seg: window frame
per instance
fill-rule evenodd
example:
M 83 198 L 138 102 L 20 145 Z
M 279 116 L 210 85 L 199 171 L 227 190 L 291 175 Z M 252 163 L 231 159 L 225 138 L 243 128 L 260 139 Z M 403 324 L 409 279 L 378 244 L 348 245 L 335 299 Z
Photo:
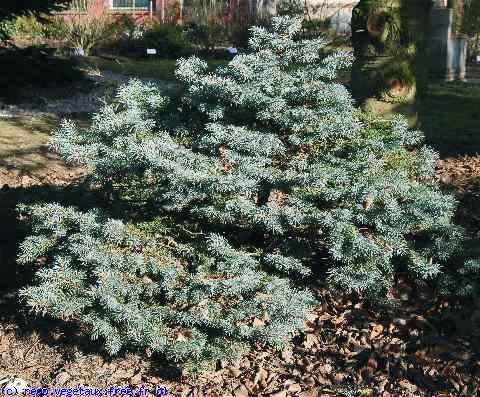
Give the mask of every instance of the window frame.
M 136 2 L 139 2 L 143 0 L 131 0 L 133 5 L 132 7 L 115 7 L 114 4 L 114 0 L 110 0 L 110 10 L 114 12 L 119 12 L 124 11 L 128 12 L 129 11 L 150 11 L 150 6 L 153 2 L 148 1 L 148 5 L 145 7 L 140 7 L 136 6 Z

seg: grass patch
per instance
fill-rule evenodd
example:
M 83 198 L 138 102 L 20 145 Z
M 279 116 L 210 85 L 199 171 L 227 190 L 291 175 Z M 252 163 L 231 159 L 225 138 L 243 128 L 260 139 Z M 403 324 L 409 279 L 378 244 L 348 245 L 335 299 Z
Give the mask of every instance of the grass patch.
M 110 71 L 116 73 L 140 77 L 153 78 L 165 80 L 176 80 L 174 73 L 176 66 L 176 59 L 147 59 L 139 60 L 123 57 L 100 57 L 90 56 L 82 58 L 81 62 L 81 66 L 85 68 L 91 68 Z M 219 66 L 227 64 L 227 60 L 218 60 L 207 60 L 209 67 L 213 69 Z
M 480 85 L 460 82 L 442 82 L 429 85 L 427 92 L 421 98 L 419 107 L 420 119 L 420 127 L 426 135 L 427 143 L 433 146 L 444 156 L 453 156 L 480 153 Z
M 62 164 L 57 155 L 50 151 L 47 145 L 49 138 L 51 132 L 60 126 L 60 119 L 55 117 L 44 117 L 18 116 L 10 118 L 0 118 L 0 189 L 3 183 L 7 183 L 7 177 L 13 177 L 15 173 L 31 172 L 35 172 L 46 169 L 55 169 L 57 165 Z M 90 116 L 85 114 L 79 114 L 75 119 L 79 126 L 84 127 L 88 126 L 90 122 Z
M 9 119 L 0 119 L 0 166 L 15 167 L 33 165 L 42 157 L 37 155 L 38 150 L 47 143 L 49 130 L 53 129 L 57 120 L 30 118 L 32 117 L 18 117 Z

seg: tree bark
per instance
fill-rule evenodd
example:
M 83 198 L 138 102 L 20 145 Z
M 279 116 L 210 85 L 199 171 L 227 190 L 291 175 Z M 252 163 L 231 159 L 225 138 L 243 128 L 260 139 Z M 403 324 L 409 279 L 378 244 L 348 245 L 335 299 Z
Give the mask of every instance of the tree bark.
M 362 0 L 352 11 L 352 38 L 356 60 L 352 69 L 352 91 L 355 98 L 366 108 L 378 114 L 387 115 L 393 112 L 400 112 L 405 114 L 409 117 L 412 124 L 416 124 L 416 113 L 415 106 L 417 95 L 425 86 L 427 73 L 426 48 L 430 0 Z

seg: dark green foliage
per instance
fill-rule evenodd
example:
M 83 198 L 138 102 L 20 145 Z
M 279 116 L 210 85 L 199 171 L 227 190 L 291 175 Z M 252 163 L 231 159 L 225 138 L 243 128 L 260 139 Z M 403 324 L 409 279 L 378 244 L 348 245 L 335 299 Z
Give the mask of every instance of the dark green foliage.
M 306 39 L 314 39 L 315 37 L 319 37 L 327 33 L 330 25 L 330 21 L 328 18 L 323 20 L 321 19 L 305 19 L 303 23 L 302 30 L 302 36 Z
M 224 17 L 228 11 L 229 6 L 229 2 L 223 0 L 219 1 L 195 0 L 188 0 L 184 2 L 185 12 L 184 19 L 186 32 L 188 39 L 202 50 L 212 53 L 215 47 L 229 45 L 228 40 L 228 32 L 229 24 Z
M 19 16 L 33 15 L 46 14 L 64 9 L 69 4 L 71 0 L 44 0 L 40 1 L 36 0 L 2 0 L 0 7 L 0 20 L 7 20 Z
M 191 54 L 193 49 L 192 42 L 185 32 L 184 27 L 172 24 L 163 24 L 156 22 L 145 21 L 143 24 L 135 22 L 135 20 L 126 14 L 114 22 L 113 30 L 109 36 L 109 40 L 104 43 L 103 47 L 112 53 L 126 56 L 141 57 L 146 55 L 146 48 L 156 49 L 159 57 L 173 59 Z
M 268 29 L 271 25 L 271 19 L 268 17 L 258 16 L 248 21 L 244 20 L 238 11 L 233 17 L 231 23 L 230 21 L 227 27 L 228 31 L 228 37 L 231 44 L 238 49 L 247 50 L 249 46 L 250 30 L 253 26 L 260 26 Z
M 6 32 L 2 28 L 1 22 L 11 20 L 19 16 L 27 16 L 32 15 L 39 16 L 63 9 L 70 3 L 70 0 L 2 0 L 0 4 L 0 40 L 6 38 Z
M 1 67 L 0 80 L 0 97 L 4 97 L 13 98 L 23 93 L 28 89 L 46 87 L 53 85 L 77 81 L 83 79 L 83 74 L 78 68 L 74 60 L 60 58 L 53 55 L 54 49 L 50 49 L 45 46 L 33 46 L 22 49 L 16 49 L 12 48 L 0 50 L 0 63 Z
M 62 16 L 55 16 L 50 18 L 43 24 L 42 29 L 42 36 L 47 39 L 60 40 L 64 40 L 67 36 L 68 32 L 68 28 Z
M 134 57 L 145 55 L 145 47 L 141 41 L 146 28 L 144 24 L 138 23 L 132 16 L 125 14 L 117 18 L 115 22 L 115 31 L 111 40 L 104 47 L 109 53 Z
M 299 16 L 303 16 L 304 12 L 304 5 L 303 1 L 299 0 L 281 0 L 277 3 L 276 12 L 277 10 L 277 15 L 282 16 L 288 16 L 292 17 Z
M 443 275 L 440 279 L 438 285 L 439 292 L 445 295 L 449 295 L 464 298 L 480 298 L 480 259 L 468 259 L 464 265 L 460 267 L 454 272 L 449 272 Z M 480 244 L 478 241 L 470 241 L 470 243 Z
M 144 48 L 152 48 L 157 49 L 159 56 L 166 58 L 173 58 L 187 55 L 191 50 L 191 46 L 185 35 L 182 27 L 178 25 L 164 24 L 157 23 L 147 29 L 146 29 L 139 44 Z
M 462 31 L 472 36 L 480 33 L 480 0 L 465 0 L 465 9 L 463 13 L 464 17 L 463 20 L 463 24 Z
M 480 0 L 465 0 L 465 9 L 463 13 L 463 21 L 462 32 L 469 36 L 469 52 L 471 57 L 473 58 L 480 54 Z
M 2 38 L 11 37 L 18 33 L 18 27 L 14 20 L 3 20 L 5 21 L 0 21 L 0 34 L 4 36 Z
M 191 23 L 186 26 L 186 36 L 189 41 L 197 45 L 202 49 L 208 51 L 212 51 L 221 44 L 225 44 L 227 35 L 226 34 L 226 27 L 222 24 L 214 21 L 210 21 L 202 24 Z
M 47 39 L 64 40 L 67 35 L 67 29 L 63 17 L 56 16 L 50 17 L 45 17 L 40 20 L 37 16 L 24 16 L 22 17 L 18 17 L 12 20 L 8 20 L 3 23 L 4 31 L 11 38 L 20 37 L 31 39 Z

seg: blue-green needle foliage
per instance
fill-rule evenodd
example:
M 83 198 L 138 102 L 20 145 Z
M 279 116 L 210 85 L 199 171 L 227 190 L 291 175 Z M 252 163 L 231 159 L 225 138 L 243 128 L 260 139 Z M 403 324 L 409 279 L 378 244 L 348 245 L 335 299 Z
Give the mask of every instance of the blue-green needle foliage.
M 210 234 L 197 252 L 172 240 L 167 234 L 157 233 L 154 238 L 148 232 L 152 224 L 127 225 L 119 220 L 110 219 L 95 209 L 84 214 L 71 207 L 63 207 L 57 204 L 21 207 L 20 211 L 31 218 L 34 234 L 22 243 L 19 263 L 29 263 L 40 257 L 49 258 L 49 264 L 37 272 L 38 284 L 22 290 L 21 294 L 35 311 L 52 315 L 67 320 L 78 320 L 89 326 L 93 339 L 102 338 L 109 353 L 116 354 L 124 347 L 135 348 L 164 354 L 166 358 L 175 361 L 189 361 L 191 365 L 237 355 L 245 350 L 249 342 L 259 342 L 282 348 L 294 330 L 300 329 L 313 300 L 309 292 L 293 289 L 288 279 L 274 276 L 263 271 L 259 259 L 249 253 L 234 249 L 225 238 L 217 234 Z
M 251 342 L 260 342 L 281 347 L 301 325 L 312 303 L 311 295 L 301 284 L 325 273 L 332 286 L 376 298 L 386 297 L 398 268 L 418 279 L 427 281 L 441 273 L 441 264 L 454 251 L 461 232 L 449 222 L 456 206 L 453 198 L 441 193 L 434 178 L 435 152 L 421 145 L 423 134 L 409 129 L 406 121 L 399 117 L 389 121 L 374 120 L 358 112 L 347 89 L 336 81 L 337 70 L 350 66 L 351 54 L 340 52 L 325 56 L 322 48 L 327 44 L 323 39 L 296 41 L 302 20 L 279 16 L 273 20 L 273 31 L 253 27 L 250 53 L 236 56 L 229 64 L 210 73 L 205 62 L 195 57 L 179 60 L 176 75 L 184 86 L 183 98 L 178 103 L 163 96 L 156 86 L 133 81 L 119 90 L 116 100 L 95 116 L 92 127 L 83 131 L 67 120 L 53 137 L 52 145 L 64 159 L 89 167 L 94 183 L 109 190 L 117 200 L 135 201 L 137 211 L 151 219 L 140 223 L 132 219 L 114 220 L 96 211 L 85 213 L 51 204 L 22 209 L 32 218 L 34 234 L 22 244 L 21 262 L 29 262 L 46 256 L 46 264 L 38 273 L 38 284 L 22 291 L 29 304 L 38 311 L 89 323 L 94 337 L 102 337 L 111 353 L 133 346 L 163 353 L 175 360 L 203 360 L 228 355 Z

